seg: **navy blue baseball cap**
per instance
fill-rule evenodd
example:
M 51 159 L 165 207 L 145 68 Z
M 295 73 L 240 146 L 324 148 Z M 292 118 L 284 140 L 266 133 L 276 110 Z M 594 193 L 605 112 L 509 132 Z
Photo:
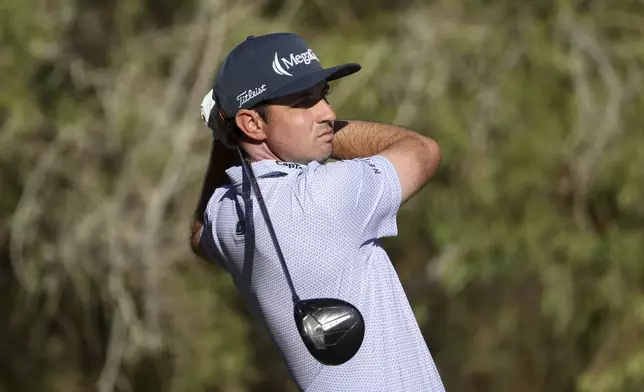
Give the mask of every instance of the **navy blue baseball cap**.
M 273 33 L 260 36 L 250 36 L 234 48 L 219 67 L 213 87 L 213 98 L 220 117 L 231 120 L 240 109 L 247 109 L 261 102 L 300 92 L 313 87 L 323 81 L 331 81 L 358 72 L 361 68 L 360 64 L 350 63 L 322 69 L 319 59 L 300 36 L 292 33 Z

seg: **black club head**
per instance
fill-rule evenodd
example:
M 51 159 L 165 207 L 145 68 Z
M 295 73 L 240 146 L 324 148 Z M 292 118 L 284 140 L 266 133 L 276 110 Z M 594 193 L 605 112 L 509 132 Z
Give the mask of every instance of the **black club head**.
M 326 298 L 299 300 L 295 305 L 295 320 L 300 334 L 309 352 L 320 362 L 327 365 L 340 365 L 348 361 L 356 354 L 362 343 L 365 329 L 363 317 L 356 307 L 347 302 L 338 299 Z

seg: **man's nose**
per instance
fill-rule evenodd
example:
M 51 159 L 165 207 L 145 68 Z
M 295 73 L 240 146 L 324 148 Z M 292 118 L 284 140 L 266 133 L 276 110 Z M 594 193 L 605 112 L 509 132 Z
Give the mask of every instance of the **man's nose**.
M 322 99 L 316 104 L 315 108 L 317 112 L 317 122 L 320 123 L 332 121 L 336 120 L 336 113 L 326 99 Z

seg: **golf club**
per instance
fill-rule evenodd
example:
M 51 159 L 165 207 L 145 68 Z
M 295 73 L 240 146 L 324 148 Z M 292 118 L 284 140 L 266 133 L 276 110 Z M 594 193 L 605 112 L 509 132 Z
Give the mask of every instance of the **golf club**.
M 318 298 L 301 300 L 297 294 L 285 261 L 260 190 L 251 166 L 246 160 L 242 153 L 240 148 L 236 148 L 241 160 L 243 169 L 249 179 L 267 226 L 292 295 L 295 323 L 306 347 L 313 357 L 321 363 L 327 365 L 340 365 L 351 359 L 358 351 L 363 341 L 365 328 L 363 317 L 357 308 L 348 302 L 331 298 Z

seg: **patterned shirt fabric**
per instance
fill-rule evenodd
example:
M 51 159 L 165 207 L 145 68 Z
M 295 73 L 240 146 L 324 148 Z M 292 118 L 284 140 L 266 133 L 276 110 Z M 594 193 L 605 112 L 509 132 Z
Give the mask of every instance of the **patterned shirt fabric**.
M 254 318 L 265 325 L 299 388 L 305 391 L 365 392 L 445 391 L 440 377 L 391 261 L 378 238 L 397 235 L 396 215 L 401 203 L 401 188 L 398 176 L 392 164 L 384 156 L 376 155 L 372 157 L 321 164 L 314 162 L 307 165 L 267 160 L 253 162 L 252 166 L 299 298 L 338 298 L 354 305 L 361 311 L 365 321 L 365 336 L 361 347 L 353 358 L 339 366 L 323 366 L 311 356 L 300 337 L 294 320 L 292 297 L 259 205 L 241 166 L 230 167 L 226 172 L 232 185 L 217 188 L 207 205 L 200 243 L 207 254 L 229 273 Z

